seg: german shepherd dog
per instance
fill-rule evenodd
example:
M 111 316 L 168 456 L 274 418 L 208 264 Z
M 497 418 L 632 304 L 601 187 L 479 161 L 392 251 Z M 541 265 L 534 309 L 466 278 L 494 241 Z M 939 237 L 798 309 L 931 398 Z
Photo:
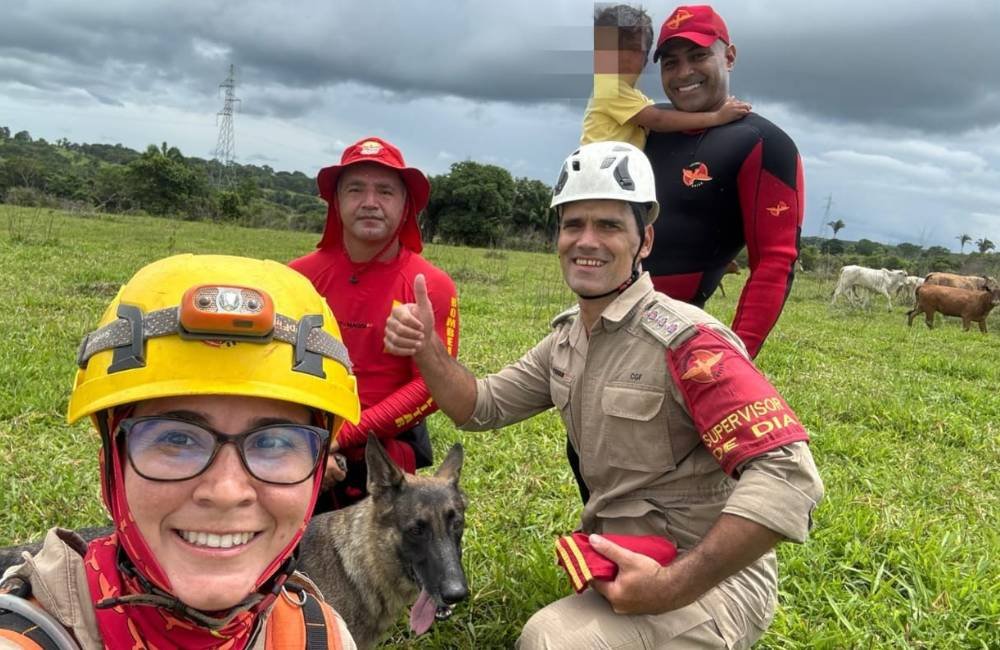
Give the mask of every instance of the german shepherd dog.
M 468 597 L 468 588 L 461 561 L 461 549 L 466 501 L 458 486 L 464 451 L 459 443 L 453 446 L 433 476 L 406 475 L 395 465 L 375 436 L 369 436 L 366 448 L 369 497 L 349 507 L 313 516 L 299 545 L 299 569 L 317 584 L 328 603 L 343 617 L 359 649 L 372 648 L 411 602 L 410 630 L 418 635 L 426 632 L 435 621 L 449 617 L 454 605 Z M 0 550 L 0 575 L 10 565 L 21 563 L 21 552 L 38 553 L 41 542 Z M 89 528 L 79 532 L 88 540 L 112 533 L 111 528 Z
M 414 602 L 410 615 L 410 630 L 419 635 L 424 633 L 436 619 L 448 618 L 454 604 L 465 599 L 469 593 L 461 561 L 461 540 L 464 530 L 465 498 L 457 486 L 464 456 L 461 444 L 454 445 L 433 476 L 406 475 L 391 460 L 376 437 L 370 436 L 366 445 L 367 487 L 370 496 L 352 506 L 313 517 L 301 542 L 299 569 L 315 582 L 329 602 L 344 619 L 360 650 L 372 647 L 409 604 Z

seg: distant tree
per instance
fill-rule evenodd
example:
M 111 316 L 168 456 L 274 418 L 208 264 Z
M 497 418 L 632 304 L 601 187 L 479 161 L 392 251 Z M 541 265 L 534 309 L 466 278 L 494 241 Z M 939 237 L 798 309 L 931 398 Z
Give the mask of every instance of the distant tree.
M 895 246 L 897 252 L 904 257 L 909 258 L 914 258 L 918 256 L 923 249 L 921 246 L 907 242 L 903 242 Z
M 882 264 L 885 268 L 892 269 L 901 269 L 908 270 L 908 265 L 907 261 L 894 255 L 886 256 Z
M 924 252 L 924 256 L 931 258 L 943 257 L 947 257 L 952 253 L 948 249 L 942 246 L 936 245 L 930 247 Z
M 882 246 L 876 242 L 863 238 L 854 244 L 854 252 L 855 252 L 861 255 L 872 255 L 882 251 Z
M 932 272 L 952 272 L 958 270 L 958 265 L 953 262 L 949 257 L 936 257 L 931 262 L 928 269 Z
M 222 218 L 227 221 L 235 222 L 239 220 L 242 214 L 242 202 L 241 197 L 238 192 L 230 191 L 221 191 L 218 195 L 217 199 L 219 208 L 219 212 Z
M 840 219 L 833 221 L 827 222 L 827 224 L 831 229 L 833 233 L 833 238 L 836 239 L 838 232 L 847 225 Z
M 514 194 L 511 209 L 511 226 L 520 231 L 534 231 L 549 237 L 554 237 L 556 225 L 554 211 L 549 207 L 552 192 L 551 188 L 541 181 L 525 178 L 519 178 L 514 181 Z
M 975 241 L 975 243 L 980 253 L 984 254 L 991 250 L 995 249 L 995 244 L 989 239 L 984 237 Z
M 514 181 L 507 170 L 494 165 L 483 164 L 470 161 L 463 161 L 453 164 L 445 182 L 438 178 L 432 205 L 428 206 L 427 222 L 433 224 L 434 231 L 450 242 L 476 246 L 486 246 L 498 243 L 503 231 L 504 220 L 510 215 L 514 191 Z
M 185 164 L 183 157 L 175 147 L 168 147 L 165 142 L 160 149 L 151 144 L 142 155 L 128 165 L 130 178 L 133 183 L 132 193 L 142 208 L 154 214 L 165 214 L 183 212 L 195 197 L 203 197 L 207 195 L 207 182 L 203 176 L 195 172 Z
M 248 205 L 253 201 L 261 198 L 262 193 L 257 183 L 253 178 L 245 177 L 240 180 L 237 184 L 236 191 L 241 201 L 244 205 Z
M 430 241 L 437 235 L 439 219 L 445 208 L 451 200 L 452 189 L 451 176 L 447 174 L 433 175 L 429 177 L 431 189 L 427 207 L 420 216 L 420 226 L 423 237 Z
M 31 143 L 32 139 L 29 132 L 25 130 L 23 130 L 16 133 L 13 138 L 16 142 L 27 143 Z
M 127 210 L 131 205 L 131 182 L 129 177 L 128 168 L 122 165 L 101 165 L 95 174 L 92 198 L 98 210 L 119 211 Z
M 824 241 L 820 248 L 821 252 L 828 255 L 842 255 L 845 251 L 845 245 L 840 240 L 834 239 L 829 239 Z
M 801 264 L 804 271 L 813 271 L 817 266 L 820 251 L 816 246 L 808 245 L 801 248 L 798 259 Z
M 9 127 L 3 126 L 5 127 L 0 127 L 0 141 L 4 141 L 10 139 L 10 131 Z
M 972 237 L 969 235 L 964 233 L 956 237 L 960 242 L 960 253 L 964 253 L 964 246 L 972 241 Z
M 32 187 L 38 189 L 43 189 L 45 185 L 46 173 L 45 167 L 40 160 L 27 156 L 13 156 L 2 162 L 6 174 L 9 179 L 11 185 L 17 186 Z

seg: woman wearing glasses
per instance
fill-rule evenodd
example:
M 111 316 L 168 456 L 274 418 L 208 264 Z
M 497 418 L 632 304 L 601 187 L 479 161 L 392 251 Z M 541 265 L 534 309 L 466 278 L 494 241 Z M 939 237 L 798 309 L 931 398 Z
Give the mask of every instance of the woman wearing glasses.
M 304 277 L 280 264 L 234 257 L 185 255 L 161 260 L 140 270 L 121 290 L 94 331 L 79 346 L 77 376 L 69 406 L 69 422 L 89 415 L 102 438 L 102 495 L 115 523 L 115 534 L 87 544 L 68 531 L 51 530 L 40 553 L 6 574 L 0 598 L 0 648 L 165 648 L 237 650 L 245 648 L 355 648 L 343 622 L 322 600 L 314 586 L 294 570 L 294 552 L 311 515 L 320 486 L 330 438 L 345 419 L 356 423 L 359 413 L 356 385 L 337 325 L 326 303 Z

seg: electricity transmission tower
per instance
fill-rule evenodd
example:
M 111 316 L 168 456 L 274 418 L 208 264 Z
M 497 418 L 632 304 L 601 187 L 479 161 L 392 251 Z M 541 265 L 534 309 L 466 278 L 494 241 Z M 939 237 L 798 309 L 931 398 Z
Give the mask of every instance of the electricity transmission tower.
M 820 224 L 819 235 L 822 236 L 823 228 L 828 224 L 831 210 L 833 203 L 832 197 L 832 193 L 830 193 L 827 198 L 824 216 L 822 223 Z
M 228 77 L 219 87 L 225 90 L 223 109 L 217 113 L 217 122 L 219 129 L 217 143 L 214 154 L 214 159 L 221 164 L 221 168 L 214 180 L 216 185 L 220 187 L 230 187 L 234 185 L 235 142 L 233 119 L 234 108 L 242 101 L 235 97 L 235 70 L 234 65 L 230 64 Z

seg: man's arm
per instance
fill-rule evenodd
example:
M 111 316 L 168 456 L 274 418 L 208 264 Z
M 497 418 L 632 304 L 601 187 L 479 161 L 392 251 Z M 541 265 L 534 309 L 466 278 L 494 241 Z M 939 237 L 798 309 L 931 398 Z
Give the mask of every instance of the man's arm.
M 728 123 L 744 116 L 752 110 L 752 105 L 730 96 L 721 108 L 715 111 L 703 112 L 687 112 L 651 105 L 644 108 L 628 120 L 629 124 L 638 125 L 657 132 L 671 132 L 706 129 Z
M 799 239 L 804 213 L 804 181 L 801 159 L 793 142 L 786 134 L 774 127 L 757 144 L 742 164 L 738 177 L 738 188 L 750 273 L 739 300 L 732 328 L 744 342 L 751 356 L 755 358 L 768 334 L 778 320 L 791 288 L 795 264 L 799 251 Z
M 812 523 L 811 513 L 823 496 L 823 485 L 805 442 L 796 442 L 764 453 L 748 461 L 740 469 L 740 478 L 722 513 L 703 540 L 690 552 L 665 568 L 646 556 L 634 553 L 598 536 L 590 537 L 593 548 L 619 565 L 619 572 L 614 581 L 593 581 L 593 588 L 603 594 L 616 612 L 632 614 L 665 612 L 690 604 L 723 580 L 748 566 L 782 540 L 804 542 Z
M 738 516 L 722 514 L 702 541 L 691 551 L 670 565 L 663 567 L 649 557 L 627 550 L 597 535 L 591 535 L 590 540 L 593 548 L 619 565 L 618 573 L 614 581 L 593 580 L 592 587 L 607 599 L 617 614 L 657 614 L 677 609 L 692 603 L 724 579 L 748 566 L 780 541 L 781 536 L 765 527 Z
M 413 426 L 415 421 L 422 420 L 436 411 L 438 407 L 432 398 L 426 383 L 420 374 L 418 367 L 414 364 L 413 379 L 397 388 L 378 402 L 363 410 L 358 425 L 345 424 L 336 439 L 340 448 L 364 446 L 370 432 L 381 438 L 391 438 Z M 452 357 L 457 357 L 459 341 L 459 319 L 457 295 L 454 285 L 446 274 L 429 278 L 435 283 L 427 290 L 433 310 L 436 333 Z
M 426 307 L 426 292 L 423 277 L 418 274 L 414 283 L 416 304 L 396 306 L 387 324 L 385 341 L 387 352 L 404 356 L 413 356 L 438 406 L 461 428 L 467 430 L 486 430 L 502 427 L 526 419 L 552 406 L 548 360 L 553 339 L 552 333 L 514 363 L 478 381 L 465 367 L 446 353 L 444 346 L 436 335 L 424 336 L 423 332 L 433 332 L 433 316 Z
M 823 487 L 807 445 L 805 430 L 782 398 L 750 361 L 722 333 L 700 325 L 687 339 L 668 352 L 667 363 L 672 379 L 674 398 L 685 405 L 705 445 L 727 473 L 739 480 L 711 531 L 688 554 L 664 568 L 654 561 L 600 538 L 593 548 L 619 564 L 619 573 L 614 581 L 591 583 L 619 613 L 660 613 L 688 605 L 726 578 L 749 565 L 783 539 L 803 542 L 812 524 L 811 514 L 823 493 Z
M 425 277 L 419 273 L 414 280 L 415 303 L 395 306 L 385 327 L 385 345 L 388 352 L 396 355 L 413 357 L 428 388 L 439 408 L 454 422 L 461 424 L 470 418 L 475 408 L 477 392 L 475 376 L 450 354 L 445 344 L 435 332 L 435 319 L 432 305 L 428 296 Z

